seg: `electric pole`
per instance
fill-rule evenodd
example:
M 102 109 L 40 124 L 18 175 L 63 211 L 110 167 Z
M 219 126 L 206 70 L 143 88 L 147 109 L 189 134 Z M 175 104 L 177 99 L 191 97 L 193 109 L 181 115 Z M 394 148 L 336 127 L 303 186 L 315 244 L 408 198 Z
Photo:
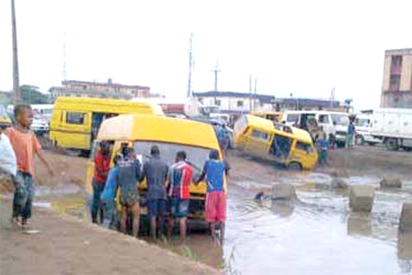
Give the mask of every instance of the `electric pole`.
M 189 54 L 189 69 L 188 82 L 187 97 L 190 98 L 192 94 L 192 78 L 193 62 L 194 64 L 193 57 L 193 40 L 194 34 L 192 31 L 190 37 Z
M 218 91 L 218 74 L 220 71 L 219 67 L 218 60 L 216 62 L 215 69 L 210 71 L 214 72 L 214 91 Z
M 252 88 L 253 90 L 252 85 L 252 74 L 250 74 L 249 77 L 249 110 L 251 113 L 252 109 Z
M 13 56 L 13 104 L 16 105 L 18 104 L 20 100 L 19 81 L 18 57 L 17 38 L 16 22 L 15 9 L 15 4 L 14 0 L 11 0 L 12 22 L 12 28 Z
M 63 66 L 62 75 L 63 81 L 66 81 L 67 79 L 66 62 L 66 32 L 64 32 L 63 35 Z

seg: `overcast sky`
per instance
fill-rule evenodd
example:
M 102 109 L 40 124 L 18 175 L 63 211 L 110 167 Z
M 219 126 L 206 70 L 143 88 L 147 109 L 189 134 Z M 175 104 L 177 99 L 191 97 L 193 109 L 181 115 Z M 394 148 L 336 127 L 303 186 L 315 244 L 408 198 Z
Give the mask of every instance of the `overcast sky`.
M 219 90 L 247 92 L 249 88 L 249 73 L 258 78 L 257 92 L 288 98 L 291 92 L 294 97 L 329 98 L 331 88 L 336 87 L 336 99 L 353 98 L 356 108 L 378 107 L 383 73 L 384 50 L 412 47 L 412 1 L 357 1 L 307 1 L 257 1 L 193 1 L 81 0 L 16 0 L 20 73 L 20 83 L 37 85 L 45 92 L 49 87 L 61 85 L 63 66 L 63 41 L 66 40 L 66 58 L 67 78 L 72 80 L 105 81 L 110 77 L 117 83 L 144 85 L 151 86 L 152 92 L 165 94 L 169 98 L 185 98 L 187 88 L 189 35 L 192 30 L 195 35 L 194 55 L 195 59 L 194 90 L 198 92 L 212 90 L 214 86 L 213 69 L 218 58 L 221 71 L 219 78 Z M 0 8 L 0 90 L 12 90 L 12 56 L 10 0 L 1 0 Z

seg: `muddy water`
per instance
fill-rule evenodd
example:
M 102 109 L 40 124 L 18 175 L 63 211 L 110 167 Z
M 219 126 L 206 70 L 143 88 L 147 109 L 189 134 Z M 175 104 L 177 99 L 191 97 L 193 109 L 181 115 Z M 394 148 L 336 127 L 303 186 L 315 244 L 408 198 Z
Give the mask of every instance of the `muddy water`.
M 162 246 L 190 258 L 224 270 L 226 274 L 375 274 L 412 274 L 412 234 L 399 234 L 397 229 L 402 202 L 412 202 L 412 182 L 406 182 L 400 191 L 377 191 L 373 210 L 371 214 L 350 213 L 348 206 L 347 193 L 334 191 L 329 188 L 332 179 L 327 175 L 312 173 L 289 174 L 278 182 L 290 182 L 296 186 L 299 202 L 292 204 L 281 202 L 272 202 L 269 198 L 259 202 L 252 199 L 259 190 L 269 190 L 271 184 L 252 181 L 235 182 L 231 184 L 228 200 L 228 215 L 226 237 L 223 245 L 216 244 L 206 233 L 196 233 L 190 235 L 186 246 L 179 245 L 176 239 Z M 83 219 L 88 217 L 82 194 L 72 186 L 62 190 L 69 190 L 67 196 L 37 197 L 38 202 L 47 201 L 43 206 L 51 207 L 59 212 L 77 216 Z M 348 178 L 349 184 L 366 184 L 378 186 L 379 179 L 372 176 Z M 58 188 L 50 192 L 60 194 L 65 192 Z M 49 194 L 47 190 L 42 190 L 44 196 Z

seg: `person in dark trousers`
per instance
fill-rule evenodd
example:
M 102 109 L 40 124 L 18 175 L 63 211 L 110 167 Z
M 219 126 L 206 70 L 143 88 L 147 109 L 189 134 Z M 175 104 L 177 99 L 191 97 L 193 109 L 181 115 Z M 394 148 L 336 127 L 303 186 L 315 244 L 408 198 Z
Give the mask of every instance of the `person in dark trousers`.
M 347 149 L 350 150 L 353 148 L 354 137 L 356 132 L 355 129 L 355 127 L 353 119 L 351 119 L 348 127 L 346 143 L 347 143 Z
M 97 223 L 98 215 L 100 211 L 100 215 L 101 223 L 103 220 L 103 210 L 101 200 L 101 195 L 104 189 L 110 167 L 110 144 L 103 140 L 100 144 L 100 150 L 96 154 L 94 158 L 94 162 L 95 168 L 94 175 L 92 183 L 93 189 L 93 199 L 91 213 L 93 223 Z
M 210 153 L 209 158 L 204 165 L 202 173 L 197 183 L 205 179 L 207 183 L 206 209 L 205 212 L 206 219 L 210 225 L 210 229 L 212 237 L 215 238 L 216 236 L 216 225 L 219 225 L 220 233 L 220 240 L 223 241 L 225 231 L 226 209 L 226 194 L 224 181 L 225 173 L 227 174 L 229 168 L 227 164 L 223 161 L 219 160 L 219 152 L 216 150 L 212 150 Z
M 141 180 L 147 179 L 147 196 L 148 216 L 150 220 L 150 226 L 151 236 L 155 242 L 157 238 L 157 224 L 159 220 L 160 227 L 164 227 L 164 220 L 166 208 L 166 201 L 167 197 L 166 188 L 166 183 L 168 172 L 168 167 L 166 163 L 161 160 L 159 146 L 152 146 L 150 152 L 151 156 L 150 160 L 143 165 L 143 171 Z
M 116 155 L 114 159 L 114 166 L 110 170 L 108 174 L 107 180 L 101 198 L 104 208 L 105 219 L 109 220 L 108 228 L 113 229 L 117 229 L 117 224 L 119 220 L 116 208 L 116 204 L 115 200 L 116 196 L 116 193 L 118 189 L 118 179 L 119 171 L 118 162 L 122 160 L 122 155 Z
M 41 146 L 35 135 L 30 129 L 30 127 L 33 121 L 33 112 L 30 105 L 21 104 L 14 107 L 14 113 L 16 124 L 12 127 L 6 129 L 4 133 L 7 135 L 14 150 L 17 162 L 17 175 L 12 177 L 15 188 L 13 203 L 12 223 L 19 224 L 25 227 L 32 215 L 32 204 L 34 193 L 34 182 L 33 184 L 34 167 L 33 160 L 35 154 L 47 168 L 52 177 L 54 173 L 49 164 L 43 156 L 41 152 Z M 21 224 L 19 219 L 21 216 Z
M 169 185 L 170 207 L 170 212 L 171 216 L 169 220 L 169 224 L 168 233 L 169 237 L 171 236 L 176 219 L 179 221 L 180 237 L 182 242 L 184 242 L 186 237 L 186 223 L 189 210 L 190 197 L 189 186 L 191 183 L 194 172 L 194 168 L 186 162 L 186 153 L 183 151 L 179 151 L 176 156 L 176 162 L 170 167 L 169 172 Z

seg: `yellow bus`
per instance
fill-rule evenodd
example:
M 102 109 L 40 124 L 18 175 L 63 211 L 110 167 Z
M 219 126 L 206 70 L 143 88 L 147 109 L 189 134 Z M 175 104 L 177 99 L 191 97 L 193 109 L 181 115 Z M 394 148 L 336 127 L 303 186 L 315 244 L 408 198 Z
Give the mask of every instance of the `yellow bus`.
M 11 126 L 11 122 L 12 123 L 7 113 L 5 108 L 1 105 L 0 106 L 0 126 L 3 130 L 4 129 Z
M 121 115 L 116 117 L 105 120 L 101 126 L 88 162 L 87 169 L 86 189 L 87 199 L 90 205 L 92 190 L 92 180 L 94 172 L 94 165 L 93 161 L 94 155 L 101 141 L 108 141 L 111 145 L 111 154 L 112 160 L 117 153 L 121 152 L 122 148 L 131 146 L 134 148 L 138 158 L 143 163 L 150 158 L 150 150 L 151 146 L 156 145 L 160 148 L 161 159 L 166 162 L 169 166 L 174 163 L 177 152 L 183 150 L 187 153 L 187 160 L 195 169 L 200 174 L 211 150 L 217 150 L 222 160 L 222 154 L 213 127 L 208 124 L 184 119 L 174 118 L 164 116 L 146 115 Z M 206 194 L 206 183 L 202 182 L 198 185 L 193 183 L 188 187 L 191 195 L 189 209 L 189 218 L 194 219 L 204 219 L 204 205 Z M 147 183 L 144 182 L 139 185 L 139 189 L 141 197 L 145 197 Z M 144 208 L 142 208 L 142 214 L 146 213 Z M 225 187 L 227 187 L 225 178 Z
M 281 112 L 273 111 L 255 111 L 250 114 L 252 115 L 270 120 L 273 122 L 281 122 L 282 120 L 282 114 Z
M 244 152 L 254 156 L 278 162 L 292 170 L 311 169 L 316 165 L 318 158 L 317 151 L 308 132 L 297 128 L 280 124 L 274 125 L 272 121 L 251 115 L 244 115 L 235 123 L 234 130 L 234 146 Z
M 57 146 L 64 148 L 70 152 L 77 154 L 83 151 L 89 152 L 93 141 L 96 137 L 101 124 L 105 119 L 122 114 L 141 114 L 164 115 L 160 106 L 152 103 L 144 102 L 109 99 L 78 97 L 59 97 L 55 102 L 51 119 L 49 138 Z

